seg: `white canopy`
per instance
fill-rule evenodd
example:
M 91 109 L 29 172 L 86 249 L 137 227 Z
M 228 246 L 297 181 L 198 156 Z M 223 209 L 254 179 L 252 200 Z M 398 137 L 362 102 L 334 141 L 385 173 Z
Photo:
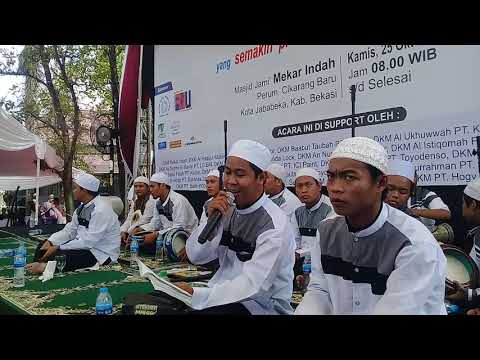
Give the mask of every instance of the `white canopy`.
M 0 190 L 16 190 L 19 185 L 21 190 L 35 188 L 37 189 L 37 200 L 38 198 L 38 187 L 44 186 L 61 182 L 61 178 L 51 169 L 63 170 L 63 161 L 56 155 L 54 150 L 43 140 L 29 131 L 24 126 L 14 119 L 6 112 L 0 108 Z M 42 170 L 40 168 L 40 160 L 44 160 L 49 168 Z M 36 211 L 38 214 L 38 202 Z
M 61 178 L 51 169 L 55 169 L 59 171 L 63 170 L 63 162 L 49 145 L 39 137 L 33 134 L 29 131 L 21 124 L 0 108 L 0 190 L 16 190 L 19 185 L 21 190 L 35 188 L 38 180 L 38 186 L 45 186 L 60 182 Z M 37 160 L 44 160 L 50 169 L 41 170 L 37 173 L 36 164 Z

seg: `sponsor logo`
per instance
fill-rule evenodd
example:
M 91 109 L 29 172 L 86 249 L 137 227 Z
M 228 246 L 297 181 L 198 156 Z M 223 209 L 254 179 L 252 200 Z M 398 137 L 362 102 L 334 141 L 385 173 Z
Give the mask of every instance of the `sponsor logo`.
M 170 109 L 170 103 L 169 96 L 167 95 L 162 95 L 158 101 L 158 112 L 159 116 L 163 116 L 167 115 Z M 154 88 L 154 92 L 155 96 L 163 94 L 170 91 L 173 91 L 173 86 L 171 81 L 162 84 Z
M 166 92 L 174 90 L 173 89 L 172 82 L 170 81 L 167 82 L 162 84 L 154 88 L 154 95 L 156 96 Z
M 190 110 L 192 106 L 191 101 L 191 90 L 185 90 L 187 91 L 183 91 L 175 93 L 175 110 L 177 111 L 181 111 Z
M 191 145 L 199 144 L 203 142 L 201 140 L 197 140 L 193 135 L 190 139 L 185 142 L 185 144 L 186 146 Z
M 158 150 L 166 149 L 167 145 L 167 143 L 165 142 L 159 142 L 158 145 Z
M 172 148 L 178 148 L 182 146 L 181 140 L 177 140 L 169 142 L 169 147 Z
M 159 123 L 157 127 L 158 138 L 165 138 L 166 136 L 165 127 L 165 123 Z
M 179 135 L 180 133 L 180 125 L 181 125 L 179 120 L 173 120 L 175 121 L 171 121 L 170 126 L 169 132 L 171 136 Z
M 162 96 L 159 101 L 158 110 L 158 112 L 160 117 L 163 116 L 168 115 L 170 108 L 170 101 L 168 98 L 168 96 Z

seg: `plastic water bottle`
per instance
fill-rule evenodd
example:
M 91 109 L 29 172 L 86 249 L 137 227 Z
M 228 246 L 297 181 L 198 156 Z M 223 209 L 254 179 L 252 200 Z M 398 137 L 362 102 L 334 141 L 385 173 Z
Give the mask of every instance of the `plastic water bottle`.
M 25 285 L 25 276 L 26 254 L 26 250 L 22 242 L 19 247 L 15 252 L 14 261 L 14 274 L 13 283 L 14 287 L 24 287 Z
M 0 258 L 11 257 L 15 256 L 15 249 L 0 249 Z
M 34 229 L 36 230 L 32 230 L 28 232 L 29 237 L 30 236 L 33 236 L 42 234 L 42 229 Z
M 156 245 L 155 260 L 159 261 L 162 260 L 163 260 L 163 239 L 161 235 L 159 235 L 156 240 Z
M 138 269 L 137 259 L 138 255 L 138 251 L 139 247 L 138 242 L 133 236 L 130 245 L 130 267 L 134 269 Z
M 96 304 L 96 314 L 99 315 L 111 315 L 113 311 L 113 304 L 111 296 L 108 291 L 108 288 L 104 287 L 103 286 L 100 290 L 98 297 L 97 295 Z
M 26 264 L 27 256 L 27 250 L 23 241 L 21 241 L 20 240 L 18 249 L 16 250 L 19 254 L 23 255 L 25 264 Z
M 305 293 L 308 287 L 309 282 L 310 278 L 311 268 L 311 257 L 308 253 L 304 258 L 303 269 L 303 276 L 304 278 L 303 287 L 302 291 Z

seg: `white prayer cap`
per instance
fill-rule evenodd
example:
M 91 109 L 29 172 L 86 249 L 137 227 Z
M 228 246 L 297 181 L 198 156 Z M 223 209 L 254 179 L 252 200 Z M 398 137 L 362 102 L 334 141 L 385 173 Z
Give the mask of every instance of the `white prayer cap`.
M 150 182 L 154 182 L 156 183 L 170 185 L 168 175 L 163 172 L 159 172 L 154 174 L 153 174 L 150 179 Z
M 267 167 L 265 171 L 269 172 L 270 173 L 274 176 L 281 180 L 284 184 L 286 179 L 287 173 L 286 169 L 281 165 L 276 163 L 273 163 Z
M 297 171 L 296 175 L 294 180 L 302 176 L 309 176 L 313 178 L 319 182 L 321 182 L 320 177 L 318 171 L 312 168 L 302 168 Z
M 346 158 L 356 160 L 370 165 L 380 170 L 383 174 L 387 174 L 388 164 L 388 156 L 384 147 L 377 142 L 369 138 L 363 137 L 354 137 L 342 140 L 336 147 L 330 156 L 329 160 L 337 158 Z
M 48 198 L 53 200 L 55 198 L 54 194 L 50 194 Z
M 218 177 L 219 179 L 220 175 L 219 170 L 215 169 L 211 170 L 208 174 L 207 177 L 211 176 Z
M 468 196 L 476 200 L 480 201 L 480 179 L 475 179 L 467 184 L 466 188 L 464 189 L 464 193 Z
M 138 177 L 134 180 L 134 184 L 137 183 L 143 183 L 147 185 L 149 185 L 149 179 L 144 176 L 140 176 Z
M 233 156 L 241 158 L 255 165 L 262 170 L 264 170 L 267 168 L 271 161 L 272 156 L 268 148 L 261 144 L 255 141 L 249 140 L 239 140 L 233 144 L 228 155 L 229 156 Z
M 95 177 L 94 176 L 87 173 L 80 173 L 74 180 L 76 184 L 85 189 L 94 192 L 98 192 L 99 187 L 100 183 L 100 180 Z
M 390 160 L 388 170 L 388 175 L 395 175 L 402 176 L 408 179 L 412 182 L 415 182 L 415 170 L 414 166 L 412 162 L 398 159 L 394 160 Z

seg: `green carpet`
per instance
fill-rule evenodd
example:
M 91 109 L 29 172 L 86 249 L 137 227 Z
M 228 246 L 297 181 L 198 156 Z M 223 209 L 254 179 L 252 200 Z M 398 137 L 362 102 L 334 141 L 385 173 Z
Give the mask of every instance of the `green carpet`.
M 78 309 L 95 308 L 96 297 L 98 296 L 100 286 L 92 289 L 87 289 L 64 295 L 61 294 L 57 295 L 54 299 L 41 305 L 42 308 L 55 308 L 62 307 Z M 151 292 L 154 290 L 150 282 L 134 282 L 130 283 L 127 283 L 108 286 L 110 295 L 112 296 L 113 305 L 120 305 L 127 294 L 136 292 L 145 293 Z
M 73 273 L 69 273 L 65 276 L 59 276 L 56 273 L 54 278 L 43 283 L 42 281 L 37 279 L 32 281 L 26 281 L 25 286 L 22 290 L 43 291 L 47 291 L 57 289 L 80 287 L 107 282 L 122 280 L 128 276 L 127 274 L 115 271 L 90 271 L 92 272 Z

